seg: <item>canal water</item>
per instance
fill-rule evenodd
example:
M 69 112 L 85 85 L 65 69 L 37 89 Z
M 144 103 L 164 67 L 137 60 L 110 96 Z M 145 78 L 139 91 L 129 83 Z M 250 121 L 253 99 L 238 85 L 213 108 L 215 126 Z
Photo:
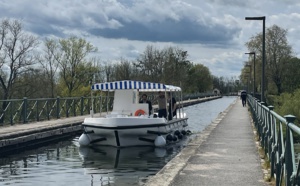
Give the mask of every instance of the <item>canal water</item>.
M 164 148 L 146 147 L 134 147 L 118 149 L 111 147 L 87 147 L 83 148 L 79 147 L 78 142 L 79 136 L 75 136 L 34 149 L 22 151 L 18 154 L 10 155 L 6 157 L 0 157 L 0 185 L 27 186 L 37 185 L 50 186 L 58 186 L 62 185 L 83 186 L 107 185 L 120 186 L 132 186 L 143 185 L 149 177 L 154 175 L 183 148 L 198 132 L 200 132 L 216 118 L 220 112 L 224 111 L 229 105 L 233 103 L 236 97 L 223 97 L 223 98 L 183 108 L 189 117 L 188 123 L 189 125 L 188 129 L 194 133 L 181 141 Z

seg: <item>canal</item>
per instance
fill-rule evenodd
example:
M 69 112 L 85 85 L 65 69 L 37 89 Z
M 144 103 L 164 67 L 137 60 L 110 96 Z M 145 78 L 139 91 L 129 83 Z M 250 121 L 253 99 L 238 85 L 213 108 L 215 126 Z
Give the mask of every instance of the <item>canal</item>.
M 154 175 L 183 148 L 196 134 L 200 132 L 216 118 L 220 112 L 224 111 L 228 106 L 236 100 L 236 97 L 223 97 L 223 98 L 202 103 L 183 108 L 189 117 L 188 123 L 189 125 L 188 129 L 192 131 L 192 135 L 185 137 L 185 139 L 177 143 L 171 144 L 164 148 L 146 147 L 134 147 L 118 149 L 111 147 L 79 147 L 78 142 L 79 136 L 75 136 L 30 150 L 21 151 L 17 154 L 0 157 L 0 185 L 7 185 L 30 186 L 34 185 L 53 186 L 63 185 L 82 186 L 88 185 L 92 186 L 97 185 L 135 186 L 144 184 L 150 176 Z

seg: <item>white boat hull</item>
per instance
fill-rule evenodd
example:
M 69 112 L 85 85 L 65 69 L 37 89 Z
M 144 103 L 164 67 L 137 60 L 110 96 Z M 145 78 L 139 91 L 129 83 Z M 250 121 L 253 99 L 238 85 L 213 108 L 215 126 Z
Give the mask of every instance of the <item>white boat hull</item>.
M 111 113 L 102 118 L 93 118 L 93 103 L 91 110 L 91 118 L 86 118 L 83 124 L 84 132 L 79 139 L 79 144 L 82 146 L 93 144 L 108 145 L 118 147 L 136 146 L 140 145 L 163 146 L 169 141 L 177 141 L 177 137 L 182 139 L 183 132 L 181 132 L 187 125 L 187 119 L 183 111 L 183 108 L 178 107 L 174 97 L 177 93 L 181 93 L 181 88 L 176 86 L 159 83 L 145 82 L 130 80 L 122 80 L 124 81 L 119 81 L 99 83 L 92 85 L 92 90 L 110 91 L 114 92 L 113 106 Z M 165 101 L 165 107 L 162 106 L 166 111 L 173 110 L 175 105 L 177 111 L 176 116 L 178 117 L 168 121 L 164 118 L 158 118 L 151 115 L 154 110 L 152 106 L 151 102 L 144 103 L 145 99 L 142 103 L 139 94 L 143 92 L 157 92 L 160 96 L 165 96 L 161 102 Z M 152 102 L 159 102 L 156 98 Z M 170 135 L 175 132 L 176 136 Z M 164 95 L 160 94 L 164 92 Z M 182 99 L 182 94 L 180 96 Z
M 149 118 L 145 116 L 136 117 L 124 116 L 118 116 L 120 117 L 92 118 L 86 118 L 83 124 L 84 130 L 84 136 L 80 137 L 79 142 L 82 145 L 96 144 L 101 145 L 106 145 L 118 147 L 139 146 L 149 145 L 152 146 L 157 146 L 157 137 L 162 135 L 165 139 L 168 134 L 173 134 L 177 130 L 182 131 L 187 125 L 187 118 L 175 118 L 169 122 L 164 118 Z M 87 141 L 82 142 L 84 137 Z

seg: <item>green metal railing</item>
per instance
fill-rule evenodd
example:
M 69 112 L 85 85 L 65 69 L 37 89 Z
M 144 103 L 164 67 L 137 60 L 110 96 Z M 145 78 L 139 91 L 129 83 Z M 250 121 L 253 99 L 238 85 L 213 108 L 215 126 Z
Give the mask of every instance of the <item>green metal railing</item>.
M 63 118 L 68 117 L 78 116 L 90 114 L 90 111 L 92 107 L 92 101 L 94 113 L 106 112 L 112 110 L 113 100 L 113 95 L 109 94 L 96 97 L 79 97 L 61 98 L 59 97 L 55 98 L 51 98 L 29 99 L 25 97 L 22 99 L 0 100 L 0 126 L 34 122 Z M 212 93 L 198 93 L 196 94 L 187 94 L 183 96 L 183 100 L 186 100 L 196 98 L 200 98 L 215 95 Z M 157 96 L 155 94 L 153 97 Z
M 89 114 L 92 106 L 92 101 L 94 104 L 94 113 L 97 113 L 101 111 L 104 112 L 112 108 L 105 105 L 112 105 L 113 97 L 83 97 L 61 98 L 60 97 L 54 98 L 28 99 L 26 97 L 22 99 L 4 100 L 0 100 L 0 104 L 2 105 L 2 109 L 0 111 L 0 126 L 9 124 L 11 125 L 19 123 L 27 123 L 37 121 L 42 121 L 46 120 L 57 119 L 67 117 L 77 116 Z
M 276 186 L 280 186 L 283 185 L 287 186 L 296 185 L 300 185 L 300 177 L 299 173 L 300 169 L 300 161 L 296 162 L 295 150 L 294 146 L 298 143 L 293 141 L 298 138 L 299 140 L 300 132 L 300 128 L 294 124 L 296 117 L 292 115 L 286 115 L 283 117 L 273 111 L 274 107 L 272 106 L 267 106 L 262 102 L 260 102 L 254 98 L 249 94 L 248 100 L 253 119 L 255 124 L 261 145 L 269 159 L 271 172 L 271 177 L 276 179 Z

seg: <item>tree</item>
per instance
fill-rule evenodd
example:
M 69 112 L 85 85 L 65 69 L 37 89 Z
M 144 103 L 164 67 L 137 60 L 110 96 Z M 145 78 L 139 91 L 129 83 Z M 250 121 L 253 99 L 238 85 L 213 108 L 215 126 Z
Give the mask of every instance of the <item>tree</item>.
M 173 47 L 169 47 L 162 50 L 155 49 L 153 46 L 147 46 L 143 54 L 142 53 L 134 64 L 134 66 L 139 72 L 139 80 L 159 82 L 167 84 L 171 84 L 175 85 L 180 86 L 181 82 L 185 82 L 187 78 L 187 73 L 191 66 L 191 62 L 187 60 L 187 55 L 188 57 L 187 51 L 184 51 L 181 49 Z
M 83 69 L 90 68 L 91 65 L 92 67 L 92 62 L 88 63 L 86 58 L 90 53 L 98 51 L 97 50 L 97 48 L 96 48 L 91 44 L 85 40 L 80 38 L 75 37 L 71 37 L 67 39 L 63 39 L 59 40 L 59 50 L 62 52 L 61 57 L 58 61 L 60 70 L 60 83 L 62 83 L 67 89 L 67 93 L 66 91 L 67 96 L 73 96 L 74 91 L 76 91 L 83 83 L 81 78 L 84 73 L 91 73 L 82 71 Z
M 53 39 L 46 39 L 44 42 L 44 55 L 40 56 L 38 60 L 44 72 L 45 76 L 49 81 L 50 86 L 45 86 L 44 89 L 49 89 L 48 87 L 50 87 L 50 90 L 48 92 L 51 93 L 46 96 L 48 97 L 55 97 L 55 91 L 56 83 L 58 79 L 56 78 L 59 65 L 58 61 L 60 61 L 62 53 L 60 52 L 58 42 Z
M 115 64 L 114 67 L 115 71 L 114 72 L 115 80 L 126 80 L 133 79 L 133 65 L 129 61 L 122 58 L 121 57 L 120 63 Z
M 197 65 L 193 65 L 193 67 L 189 70 L 188 75 L 188 81 L 185 83 L 189 84 L 187 91 L 191 93 L 211 91 L 212 89 L 212 83 L 213 81 L 212 76 L 208 68 L 201 64 L 195 64 Z
M 291 58 L 292 54 L 292 49 L 287 40 L 287 30 L 283 29 L 276 25 L 274 25 L 266 30 L 266 36 L 266 65 L 266 77 L 267 81 L 274 83 L 277 88 L 277 94 L 282 93 L 282 84 L 283 74 L 286 62 Z M 252 37 L 250 41 L 246 43 L 249 51 L 256 52 L 257 59 L 261 59 L 262 53 L 261 47 L 262 43 L 262 32 L 254 37 Z
M 49 96 L 47 88 L 49 84 L 50 84 L 49 79 L 45 78 L 46 76 L 44 72 L 40 69 L 33 69 L 31 70 L 21 74 L 16 80 L 14 86 L 14 90 L 15 90 L 12 95 L 13 98 L 21 98 L 25 97 L 36 98 L 48 98 Z
M 136 59 L 138 60 L 132 64 L 135 66 L 139 73 L 138 79 L 144 81 L 148 81 L 159 82 L 163 79 L 164 63 L 164 55 L 163 51 L 156 50 L 153 46 L 149 45 L 148 45 L 143 53 Z
M 21 22 L 14 20 L 5 19 L 1 21 L 0 30 L 0 85 L 3 94 L 1 99 L 5 100 L 10 99 L 14 91 L 14 87 L 15 83 L 20 76 L 25 73 L 32 70 L 32 67 L 35 63 L 35 59 L 32 52 L 33 50 L 38 44 L 37 38 L 31 35 L 27 34 L 23 31 Z M 3 110 L 6 106 L 6 101 L 2 106 Z
M 2 92 L 2 99 L 6 100 L 11 98 L 15 90 L 14 89 L 16 82 L 21 75 L 32 70 L 31 66 L 35 63 L 32 51 L 38 44 L 37 39 L 33 36 L 26 34 L 22 29 L 22 25 L 19 21 L 15 20 L 3 19 L 0 24 L 0 85 Z M 6 109 L 8 102 L 3 101 L 2 106 L 2 110 Z M 3 115 L 0 122 L 2 123 L 4 119 Z
M 250 62 L 245 62 L 245 64 L 242 70 L 241 69 L 240 81 L 243 86 L 241 88 L 246 90 L 250 92 L 253 90 L 252 87 L 251 85 L 250 87 L 250 82 L 252 79 L 252 75 L 254 75 L 250 73 L 254 70 L 250 69 L 253 67 L 248 63 Z
M 283 90 L 288 92 L 291 93 L 295 90 L 300 88 L 300 80 L 299 82 L 300 76 L 300 59 L 296 57 L 294 57 L 286 61 L 285 67 L 283 70 L 283 78 L 282 82 L 283 86 L 282 85 Z
M 114 68 L 112 64 L 110 64 L 106 63 L 104 67 L 105 78 L 104 78 L 107 82 L 111 81 L 115 81 L 114 77 L 113 79 L 114 72 Z
M 166 56 L 165 71 L 164 69 L 165 78 L 165 82 L 169 84 L 177 85 L 178 86 L 182 86 L 180 85 L 182 82 L 186 82 L 188 78 L 188 74 L 189 70 L 193 67 L 193 64 L 188 60 L 187 59 L 188 55 L 187 51 L 185 51 L 181 49 L 172 47 L 168 47 L 170 48 L 165 49 Z

